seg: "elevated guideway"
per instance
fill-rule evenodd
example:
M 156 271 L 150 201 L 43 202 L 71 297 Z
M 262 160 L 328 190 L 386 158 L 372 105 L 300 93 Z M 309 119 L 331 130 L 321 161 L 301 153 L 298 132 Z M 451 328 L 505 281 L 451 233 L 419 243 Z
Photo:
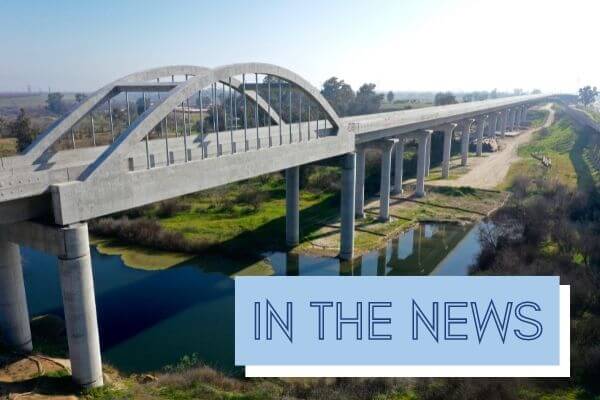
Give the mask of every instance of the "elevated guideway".
M 431 135 L 437 132 L 444 135 L 442 175 L 448 174 L 451 141 L 460 134 L 462 164 L 467 165 L 469 143 L 474 142 L 480 156 L 484 134 L 493 137 L 526 125 L 528 108 L 550 97 L 546 95 L 521 96 L 444 106 L 340 118 L 319 91 L 296 73 L 275 65 L 256 63 L 244 63 L 212 68 L 192 66 L 170 66 L 134 73 L 109 84 L 92 94 L 67 115 L 44 132 L 19 156 L 0 158 L 0 261 L 0 330 L 10 346 L 21 351 L 31 351 L 32 346 L 19 246 L 24 245 L 55 255 L 58 259 L 73 379 L 84 387 L 102 386 L 103 381 L 87 223 L 91 219 L 277 171 L 286 171 L 286 241 L 290 247 L 299 244 L 299 166 L 336 157 L 341 162 L 340 259 L 352 259 L 354 255 L 354 223 L 364 215 L 364 183 L 365 151 L 376 147 L 381 153 L 380 220 L 389 221 L 389 196 L 403 193 L 402 180 L 405 142 L 417 141 L 417 181 L 413 196 L 425 196 L 425 179 L 429 172 L 431 153 Z M 137 96 L 140 112 L 133 112 L 130 95 Z M 92 146 L 80 148 L 82 131 Z

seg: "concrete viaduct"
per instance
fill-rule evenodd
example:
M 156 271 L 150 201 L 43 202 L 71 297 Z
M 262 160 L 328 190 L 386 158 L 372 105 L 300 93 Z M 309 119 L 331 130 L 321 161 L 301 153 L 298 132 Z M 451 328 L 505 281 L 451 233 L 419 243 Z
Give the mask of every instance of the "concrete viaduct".
M 174 66 L 153 69 L 129 75 L 99 89 L 39 136 L 22 154 L 0 159 L 0 330 L 5 341 L 19 351 L 32 351 L 32 344 L 19 247 L 23 245 L 57 255 L 73 379 L 84 387 L 101 386 L 103 381 L 88 233 L 87 220 L 265 174 L 285 170 L 286 184 L 286 241 L 291 246 L 299 243 L 299 165 L 339 156 L 342 166 L 340 259 L 353 258 L 355 217 L 363 217 L 364 197 L 365 152 L 370 148 L 381 148 L 380 220 L 389 220 L 389 195 L 402 193 L 402 172 L 405 141 L 414 140 L 418 143 L 418 163 L 415 196 L 425 196 L 425 179 L 429 172 L 432 133 L 439 132 L 444 136 L 442 175 L 448 177 L 452 136 L 461 133 L 461 164 L 467 165 L 470 135 L 475 134 L 477 155 L 481 155 L 483 134 L 492 136 L 516 129 L 521 125 L 530 106 L 545 99 L 544 95 L 521 96 L 403 111 L 340 118 L 316 88 L 294 72 L 270 64 L 242 63 L 212 69 L 192 66 Z M 92 140 L 96 145 L 94 114 L 108 105 L 111 140 L 107 145 L 75 148 L 74 127 L 90 119 Z M 116 96 L 144 95 L 144 111 L 133 117 L 127 100 L 127 125 L 120 131 L 113 120 L 113 106 Z M 196 95 L 200 101 L 199 113 L 209 112 L 210 119 L 201 118 L 196 131 L 192 132 L 189 103 Z M 157 93 L 157 100 L 146 108 L 146 93 Z M 170 118 L 175 113 L 183 114 L 183 126 Z M 73 149 L 60 148 L 56 145 L 71 140 Z M 208 108 L 201 103 L 207 98 L 212 99 Z

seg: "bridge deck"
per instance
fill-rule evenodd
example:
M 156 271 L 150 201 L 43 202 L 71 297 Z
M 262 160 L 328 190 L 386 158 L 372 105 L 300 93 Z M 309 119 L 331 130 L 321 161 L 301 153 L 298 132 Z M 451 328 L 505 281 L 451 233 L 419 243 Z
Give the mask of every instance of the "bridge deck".
M 282 125 L 281 144 L 278 125 L 272 125 L 270 136 L 268 127 L 259 127 L 260 154 L 240 158 L 252 164 L 257 159 L 274 157 L 278 159 L 255 169 L 246 167 L 247 171 L 238 171 L 228 179 L 212 179 L 213 184 L 221 184 L 262 174 L 279 168 L 284 169 L 307 162 L 342 154 L 354 150 L 354 145 L 384 138 L 408 134 L 420 129 L 432 129 L 443 124 L 502 110 L 507 107 L 529 103 L 548 97 L 543 95 L 513 97 L 468 103 L 340 118 L 342 126 L 338 134 L 350 133 L 349 141 L 337 146 L 327 138 L 332 136 L 331 123 L 326 130 L 323 120 L 319 121 L 319 132 L 316 131 L 316 121 L 311 121 L 310 135 L 311 141 L 309 147 L 291 146 L 288 153 L 284 148 L 297 144 L 308 143 L 308 122 Z M 49 193 L 50 185 L 79 181 L 83 171 L 105 151 L 108 146 L 95 147 L 61 151 L 47 156 L 35 164 L 19 164 L 17 155 L 1 165 L 8 165 L 0 171 L 0 223 L 6 221 L 4 209 L 15 209 L 14 200 L 38 197 L 32 201 L 37 205 L 29 207 L 37 209 L 40 202 L 39 196 Z M 199 135 L 188 136 L 186 145 L 182 137 L 169 138 L 169 152 L 173 153 L 174 166 L 184 163 L 185 146 L 190 150 L 192 163 L 205 162 L 211 159 L 222 159 L 222 162 L 212 162 L 210 168 L 228 169 L 228 164 L 236 164 L 228 156 L 232 154 L 231 136 L 235 145 L 235 157 L 240 157 L 247 146 L 250 153 L 257 153 L 256 128 L 249 128 L 246 133 L 247 145 L 245 144 L 243 130 L 219 132 L 221 146 L 217 147 L 216 135 L 212 133 L 204 135 L 203 141 Z M 133 171 L 147 170 L 146 145 L 143 141 L 136 145 L 127 159 L 120 160 L 120 171 L 124 174 L 132 170 L 129 158 L 133 159 Z M 148 141 L 149 154 L 153 155 L 153 169 L 147 171 L 156 174 L 162 167 L 166 167 L 168 155 L 164 138 L 158 138 Z M 191 185 L 198 190 L 210 187 L 206 185 Z M 207 176 L 206 170 L 201 166 L 197 173 Z M 307 152 L 292 157 L 289 152 Z M 202 141 L 205 145 L 204 155 L 201 146 Z M 22 219 L 13 215 L 9 219 Z M 151 196 L 155 201 L 161 198 Z M 151 174 L 146 177 L 151 179 Z

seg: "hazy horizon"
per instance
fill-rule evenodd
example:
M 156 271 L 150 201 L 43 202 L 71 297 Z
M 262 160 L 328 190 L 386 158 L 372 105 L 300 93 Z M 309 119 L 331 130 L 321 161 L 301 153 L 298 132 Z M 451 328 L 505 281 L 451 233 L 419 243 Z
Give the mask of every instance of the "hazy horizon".
M 50 3 L 29 1 L 0 3 L 0 32 L 4 38 L 0 63 L 0 92 L 26 92 L 29 85 L 33 91 L 91 92 L 128 73 L 163 65 L 190 64 L 212 67 L 230 63 L 253 61 L 273 63 L 291 69 L 317 86 L 332 75 L 344 79 L 356 89 L 364 82 L 375 82 L 378 91 L 413 92 L 453 91 L 460 92 L 497 90 L 512 93 L 515 87 L 527 91 L 539 89 L 546 93 L 573 93 L 582 85 L 600 83 L 600 55 L 592 51 L 588 40 L 595 32 L 595 17 L 600 9 L 600 4 L 589 0 L 572 0 L 567 8 L 562 1 L 540 1 L 497 0 L 482 2 L 471 0 L 431 0 L 396 2 L 377 1 L 365 2 L 336 0 L 321 4 L 315 1 L 296 3 L 260 2 L 249 5 L 239 0 L 202 4 L 186 0 L 174 5 L 158 1 L 136 2 L 107 1 L 98 3 L 62 0 Z

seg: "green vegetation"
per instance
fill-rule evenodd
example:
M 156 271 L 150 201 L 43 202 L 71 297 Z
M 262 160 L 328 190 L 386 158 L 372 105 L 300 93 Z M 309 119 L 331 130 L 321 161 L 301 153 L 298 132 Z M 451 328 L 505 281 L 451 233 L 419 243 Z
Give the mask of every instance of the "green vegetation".
M 519 148 L 519 155 L 523 158 L 511 166 L 506 182 L 505 187 L 510 187 L 517 176 L 524 175 L 539 178 L 553 179 L 571 188 L 577 188 L 591 187 L 598 178 L 598 173 L 600 169 L 595 157 L 599 142 L 598 135 L 593 133 L 587 128 L 577 126 L 559 111 L 557 115 L 556 123 L 547 129 L 543 129 L 536 133 L 531 142 Z M 551 160 L 551 167 L 543 167 L 541 162 L 531 155 L 544 155 Z
M 596 86 L 592 87 L 591 88 L 590 84 L 579 89 L 579 91 L 578 100 L 586 107 L 591 104 L 595 101 L 599 94 L 599 93 Z
M 0 138 L 0 157 L 3 157 L 13 155 L 17 153 L 18 145 L 16 138 Z
M 472 223 L 487 215 L 502 204 L 507 197 L 504 192 L 462 187 L 433 187 L 427 187 L 427 197 L 422 199 L 404 198 L 392 198 L 390 209 L 391 221 L 384 223 L 378 222 L 378 204 L 367 204 L 365 211 L 365 218 L 356 221 L 355 242 L 355 251 L 357 255 L 364 253 L 383 246 L 390 238 L 420 222 L 435 221 L 439 222 Z M 336 254 L 339 247 L 339 223 L 323 225 L 312 234 L 307 236 L 305 241 L 299 247 L 300 251 L 332 256 Z M 405 190 L 413 190 L 409 185 Z
M 600 185 L 597 153 L 600 134 L 573 122 L 559 111 L 556 123 L 533 138 L 532 142 L 521 147 L 519 151 L 524 160 L 513 166 L 506 185 L 514 194 L 506 206 L 493 215 L 492 220 L 498 229 L 481 234 L 482 251 L 474 269 L 475 274 L 510 275 L 559 275 L 562 284 L 571 284 L 571 378 L 558 380 L 523 380 L 518 398 L 545 399 L 593 399 L 600 391 L 598 345 L 600 341 L 600 296 Z M 550 167 L 544 165 L 531 154 L 547 156 L 551 161 Z
M 106 218 L 90 223 L 90 230 L 99 237 L 111 239 L 100 242 L 99 251 L 109 254 L 121 254 L 127 265 L 150 268 L 167 268 L 190 259 L 192 254 L 235 254 L 260 260 L 263 252 L 271 250 L 285 250 L 285 181 L 279 173 L 142 208 L 113 218 Z M 365 219 L 357 221 L 356 244 L 357 255 L 377 248 L 392 236 L 421 221 L 474 222 L 499 206 L 505 199 L 505 192 L 462 188 L 431 187 L 427 198 L 422 200 L 406 199 L 393 199 L 391 206 L 392 221 L 381 224 L 377 219 L 379 206 L 367 203 Z M 308 166 L 302 168 L 303 186 L 300 196 L 300 224 L 301 244 L 297 251 L 335 256 L 339 249 L 339 168 L 330 166 Z M 252 271 L 271 270 L 268 266 L 253 266 Z M 410 185 L 404 189 L 411 192 Z
M 108 239 L 92 238 L 89 243 L 94 245 L 100 254 L 113 255 L 120 255 L 125 265 L 137 269 L 152 270 L 156 270 L 168 268 L 189 260 L 195 257 L 191 254 L 163 251 L 135 245 L 122 243 L 115 239 Z

